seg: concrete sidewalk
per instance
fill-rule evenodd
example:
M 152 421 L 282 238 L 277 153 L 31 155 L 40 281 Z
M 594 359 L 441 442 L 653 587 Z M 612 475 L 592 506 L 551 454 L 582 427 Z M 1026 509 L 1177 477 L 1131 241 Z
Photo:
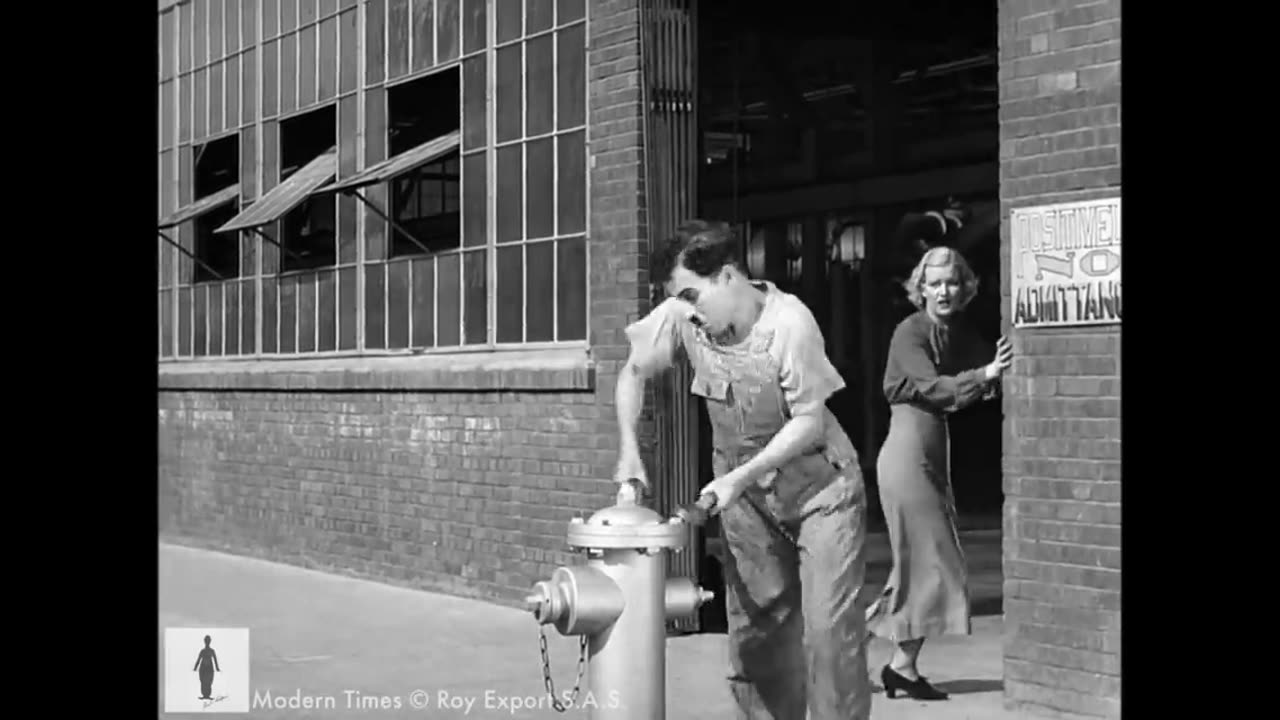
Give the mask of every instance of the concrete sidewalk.
M 383 717 L 476 718 L 525 718 L 586 717 L 582 708 L 560 714 L 546 704 L 538 643 L 538 628 L 526 612 L 478 601 L 406 589 L 252 559 L 162 543 L 159 550 L 159 634 L 162 653 L 165 627 L 249 627 L 251 693 L 337 697 L 336 709 L 254 709 L 250 717 L 268 719 Z M 1027 716 L 1002 710 L 1001 625 L 998 617 L 975 618 L 975 636 L 931 641 L 922 657 L 922 669 L 938 686 L 952 693 L 952 700 L 938 704 L 886 698 L 876 685 L 872 716 L 881 719 L 928 717 L 932 720 L 1011 720 Z M 726 719 L 735 717 L 725 678 L 725 636 L 707 634 L 670 639 L 668 650 L 668 716 L 671 720 Z M 556 693 L 572 687 L 577 657 L 577 642 L 546 628 Z M 345 691 L 402 698 L 401 710 L 346 709 Z M 870 668 L 875 676 L 890 652 L 889 643 L 876 639 L 871 646 Z M 408 707 L 414 690 L 426 691 L 430 707 L 419 712 Z M 456 709 L 441 707 L 441 695 L 473 706 Z M 517 698 L 534 708 L 511 709 Z M 159 703 L 160 717 L 166 716 L 162 688 Z

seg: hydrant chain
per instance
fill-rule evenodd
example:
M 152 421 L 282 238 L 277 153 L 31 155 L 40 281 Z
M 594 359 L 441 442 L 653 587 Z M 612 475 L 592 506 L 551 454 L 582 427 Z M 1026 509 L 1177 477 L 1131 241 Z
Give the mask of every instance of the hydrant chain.
M 580 636 L 580 652 L 577 667 L 577 676 L 567 704 L 563 703 L 556 695 L 551 674 L 550 662 L 547 642 L 543 628 L 539 624 L 539 641 L 544 681 L 544 685 L 553 706 L 558 712 L 563 713 L 576 702 L 580 691 L 582 679 L 584 675 L 588 651 L 588 637 L 584 635 Z

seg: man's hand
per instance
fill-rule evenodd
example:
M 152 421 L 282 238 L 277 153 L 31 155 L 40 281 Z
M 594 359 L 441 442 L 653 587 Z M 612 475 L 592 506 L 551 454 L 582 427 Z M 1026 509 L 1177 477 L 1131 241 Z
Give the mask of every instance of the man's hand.
M 637 450 L 624 450 L 620 454 L 614 477 L 615 481 L 620 484 L 624 483 L 631 479 L 637 479 L 647 493 L 649 486 L 643 462 Z
M 727 473 L 704 486 L 700 491 L 700 497 L 712 494 L 716 499 L 715 505 L 710 509 L 709 514 L 714 515 L 718 514 L 738 499 L 750 481 L 750 478 L 740 467 Z

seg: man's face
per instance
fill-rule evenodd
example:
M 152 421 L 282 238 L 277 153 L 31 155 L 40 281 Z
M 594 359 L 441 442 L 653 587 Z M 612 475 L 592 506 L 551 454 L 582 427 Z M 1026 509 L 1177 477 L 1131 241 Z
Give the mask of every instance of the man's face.
M 686 302 L 695 310 L 691 321 L 700 325 L 711 335 L 717 335 L 726 331 L 733 320 L 736 300 L 731 288 L 731 275 L 727 267 L 709 277 L 701 277 L 678 263 L 665 287 L 668 294 Z

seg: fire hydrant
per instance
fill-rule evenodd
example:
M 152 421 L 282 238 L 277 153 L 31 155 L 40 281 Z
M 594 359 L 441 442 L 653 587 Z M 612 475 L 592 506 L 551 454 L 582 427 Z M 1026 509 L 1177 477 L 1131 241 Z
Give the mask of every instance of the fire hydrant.
M 667 551 L 678 552 L 686 547 L 690 527 L 683 515 L 668 519 L 638 503 L 639 492 L 634 481 L 621 485 L 616 504 L 598 511 L 590 519 L 574 518 L 568 528 L 568 543 L 574 550 L 587 552 L 588 562 L 585 566 L 556 568 L 550 579 L 536 583 L 526 602 L 540 625 L 552 624 L 563 636 L 579 636 L 582 652 L 588 668 L 589 699 L 583 704 L 591 720 L 664 720 L 666 711 L 666 619 L 688 616 L 715 596 L 686 578 L 667 578 Z M 544 679 L 554 706 L 563 713 L 567 706 L 554 696 L 547 660 L 545 635 L 542 639 Z

